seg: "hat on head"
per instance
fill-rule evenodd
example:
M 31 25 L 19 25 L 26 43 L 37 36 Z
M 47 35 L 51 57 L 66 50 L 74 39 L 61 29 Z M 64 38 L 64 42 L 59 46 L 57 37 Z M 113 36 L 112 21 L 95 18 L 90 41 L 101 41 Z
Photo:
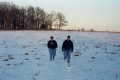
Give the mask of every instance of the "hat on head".
M 55 37 L 51 36 L 49 37 L 52 39 Z
M 68 35 L 67 38 L 70 38 L 70 35 Z

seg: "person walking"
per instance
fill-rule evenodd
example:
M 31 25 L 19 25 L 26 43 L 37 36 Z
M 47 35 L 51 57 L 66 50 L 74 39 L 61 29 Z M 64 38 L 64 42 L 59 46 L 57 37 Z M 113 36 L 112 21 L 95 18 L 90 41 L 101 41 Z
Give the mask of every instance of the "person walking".
M 51 36 L 49 42 L 48 40 L 47 46 L 49 50 L 50 57 L 50 61 L 54 61 L 56 54 L 56 49 L 58 46 L 56 40 L 55 41 L 53 36 Z
M 74 48 L 72 40 L 70 39 L 70 35 L 68 35 L 66 41 L 65 39 L 62 45 L 62 50 L 64 54 L 64 60 L 67 60 L 68 66 L 70 66 L 71 53 L 73 52 L 73 48 Z

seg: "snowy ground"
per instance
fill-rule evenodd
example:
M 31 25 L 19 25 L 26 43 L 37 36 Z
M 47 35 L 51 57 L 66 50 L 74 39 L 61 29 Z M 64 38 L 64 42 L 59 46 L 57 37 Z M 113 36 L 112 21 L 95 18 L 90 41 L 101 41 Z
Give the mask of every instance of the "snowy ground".
M 47 31 L 16 31 L 12 32 L 8 31 L 1 31 L 0 34 L 0 80 L 120 80 L 120 34 L 118 33 L 100 33 L 80 32 L 69 32 L 51 31 L 53 32 Z M 71 65 L 71 69 L 66 71 L 65 66 L 66 64 L 63 60 L 63 54 L 61 51 L 61 46 L 63 41 L 66 37 L 69 33 L 70 34 L 74 43 L 75 48 L 74 52 L 80 52 L 80 56 L 74 56 L 72 55 Z M 56 60 L 54 62 L 50 62 L 49 59 L 49 55 L 48 50 L 46 45 L 50 35 L 54 35 L 56 40 L 58 41 L 58 45 L 59 45 L 57 52 Z

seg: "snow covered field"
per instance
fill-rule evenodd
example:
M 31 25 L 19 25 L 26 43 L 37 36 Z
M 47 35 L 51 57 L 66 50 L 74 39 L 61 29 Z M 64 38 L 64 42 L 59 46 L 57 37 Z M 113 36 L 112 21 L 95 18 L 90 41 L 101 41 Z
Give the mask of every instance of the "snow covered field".
M 7 31 L 1 31 L 0 34 L 0 80 L 120 80 L 120 34 L 118 33 L 104 33 L 96 32 L 98 33 L 92 32 L 94 33 L 88 32 L 71 32 L 49 31 L 13 31 L 15 32 Z M 63 41 L 69 33 L 70 36 L 71 35 L 72 41 L 73 39 L 75 49 L 74 52 L 80 52 L 80 56 L 73 56 L 72 54 L 71 65 L 71 69 L 66 71 L 65 66 L 66 64 L 63 59 L 63 54 L 61 51 L 61 46 Z M 50 62 L 49 59 L 49 55 L 47 47 L 47 41 L 49 40 L 49 36 L 51 36 L 51 35 L 55 36 L 55 38 L 57 41 L 59 46 L 57 50 L 57 53 L 56 58 L 54 62 Z

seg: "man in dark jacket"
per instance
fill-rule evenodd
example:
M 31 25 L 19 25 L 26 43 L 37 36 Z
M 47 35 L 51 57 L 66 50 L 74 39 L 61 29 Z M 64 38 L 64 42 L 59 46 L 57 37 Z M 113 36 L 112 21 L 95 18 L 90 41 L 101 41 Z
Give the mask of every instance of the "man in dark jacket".
M 50 56 L 50 61 L 53 61 L 55 57 L 56 54 L 57 42 L 55 41 L 53 36 L 51 36 L 49 41 L 48 42 L 47 46 L 49 50 Z
M 73 43 L 70 39 L 70 36 L 67 36 L 67 39 L 63 42 L 62 49 L 63 53 L 64 51 L 64 60 L 68 59 L 67 60 L 67 63 L 70 64 L 71 53 L 73 52 Z

